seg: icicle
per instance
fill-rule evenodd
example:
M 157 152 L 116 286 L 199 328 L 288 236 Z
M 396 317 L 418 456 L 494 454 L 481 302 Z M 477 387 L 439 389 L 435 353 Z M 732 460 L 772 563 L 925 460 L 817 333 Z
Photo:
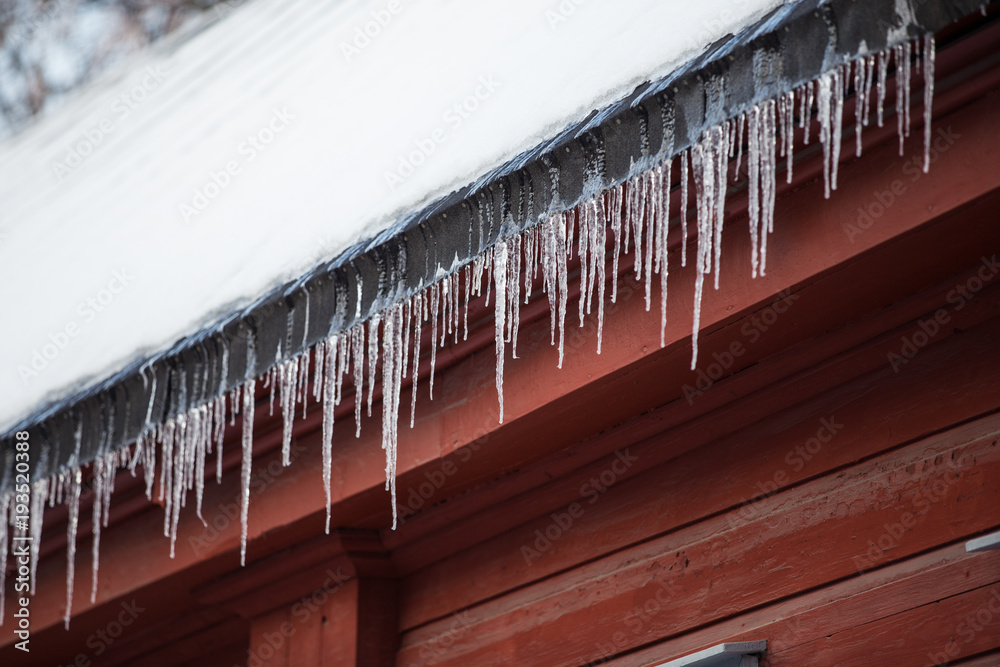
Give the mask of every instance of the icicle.
M 282 414 L 282 465 L 287 467 L 290 463 L 291 439 L 295 416 L 296 387 L 299 380 L 298 374 L 299 364 L 295 357 L 286 361 L 278 366 L 278 381 L 280 385 L 280 399 Z
M 714 188 L 716 199 L 714 210 L 715 215 L 714 246 L 715 255 L 714 278 L 714 288 L 718 290 L 720 285 L 722 246 L 722 234 L 724 222 L 724 218 L 728 163 L 726 147 L 728 143 L 728 124 L 723 124 L 710 130 L 711 151 L 710 156 L 717 161 L 713 171 L 716 181 Z M 770 100 L 769 104 L 773 114 L 774 102 Z
M 499 409 L 499 423 L 503 424 L 504 412 L 503 387 L 504 345 L 504 332 L 506 312 L 508 253 L 507 243 L 503 240 L 499 240 L 494 247 L 494 262 L 493 279 L 496 287 L 495 308 L 496 379 L 496 387 L 498 395 Z
M 660 344 L 661 348 L 665 346 L 665 330 L 667 318 L 667 296 L 669 265 L 668 243 L 670 194 L 671 178 L 671 160 L 669 157 L 663 166 L 664 172 L 662 187 L 662 201 L 660 211 L 660 223 L 657 238 L 657 242 L 659 262 L 661 298 L 661 317 Z M 603 320 L 603 308 L 600 313 Z
M 209 412 L 207 406 L 200 406 L 197 411 L 199 430 L 196 442 L 194 476 L 196 496 L 196 515 L 205 527 L 208 525 L 202 514 L 202 506 L 204 494 L 205 467 L 208 450 L 210 446 L 210 421 Z M 112 485 L 114 479 L 112 475 Z
M 64 615 L 64 627 L 68 631 L 72 610 L 72 606 L 75 572 L 76 541 L 79 521 L 79 510 L 82 476 L 81 468 L 77 467 L 71 473 L 69 496 L 67 500 L 68 506 L 67 539 L 67 573 L 66 580 L 67 592 L 66 607 Z
M 332 443 L 334 426 L 335 408 L 338 398 L 335 385 L 336 379 L 340 376 L 338 367 L 340 336 L 334 333 L 321 347 L 324 353 L 316 359 L 322 358 L 324 362 L 321 374 L 317 368 L 316 377 L 322 376 L 321 390 L 323 415 L 322 428 L 322 439 L 323 483 L 326 505 L 326 514 L 325 533 L 329 534 L 331 519 L 331 511 Z
M 325 356 L 327 348 L 326 341 L 315 346 L 314 351 L 314 364 L 313 383 L 312 394 L 314 401 L 320 401 L 322 399 L 325 377 Z
M 820 140 L 823 146 L 824 162 L 824 192 L 826 200 L 830 198 L 831 189 L 831 152 L 833 147 L 832 134 L 832 101 L 834 82 L 832 73 L 825 73 L 819 77 L 817 84 L 819 89 L 818 96 L 818 112 L 820 124 Z
M 49 492 L 50 480 L 46 478 L 34 482 L 32 488 L 29 534 L 31 539 L 30 546 L 30 595 L 36 595 L 37 569 L 40 551 L 44 513 L 46 497 Z M 6 518 L 1 504 L 0 506 L 0 523 Z M 5 558 L 0 557 L 0 568 L 5 568 Z M 6 545 L 6 538 L 0 534 L 0 540 Z M 3 589 L 2 575 L 0 573 L 0 589 Z M 0 624 L 2 624 L 2 611 L 0 611 Z M 0 610 L 3 606 L 2 598 L 0 599 Z
M 398 434 L 398 414 L 402 359 L 402 308 L 398 304 L 391 307 L 384 320 L 383 341 L 383 363 L 382 367 L 383 411 L 382 447 L 385 451 L 386 461 L 386 490 L 390 490 L 393 521 L 392 526 L 395 530 L 397 523 L 396 478 L 396 469 Z M 501 293 L 498 289 L 498 301 L 502 299 Z
M 760 144 L 761 130 L 761 111 L 759 106 L 754 105 L 750 113 L 748 125 L 748 193 L 749 205 L 748 209 L 751 244 L 751 270 L 752 278 L 756 278 L 758 273 L 759 259 L 760 213 L 760 160 L 761 148 Z
M 298 384 L 296 392 L 297 400 L 302 404 L 302 418 L 305 419 L 307 415 L 310 356 L 309 352 L 307 350 L 298 357 Z
M 103 485 L 106 481 L 105 468 L 105 460 L 104 456 L 98 456 L 94 461 L 92 467 L 93 480 L 92 487 L 94 494 L 92 505 L 92 584 L 90 598 L 92 605 L 96 600 L 96 596 L 98 584 L 100 540 L 101 534 L 101 518 L 103 506 L 100 500 L 103 495 Z
M 894 47 L 894 52 L 896 63 L 896 101 L 897 129 L 899 140 L 899 155 L 904 156 L 904 139 L 909 136 L 910 130 L 909 104 L 910 92 L 911 47 L 909 42 L 905 42 Z
M 793 179 L 793 163 L 794 141 L 794 103 L 795 95 L 794 91 L 790 91 L 787 95 L 786 108 L 786 118 L 784 122 L 787 133 L 787 151 L 786 162 L 787 166 L 786 177 L 786 183 L 791 184 Z
M 414 428 L 419 371 L 419 364 L 422 324 L 423 320 L 422 313 L 422 308 L 423 296 L 418 294 L 413 308 L 414 312 L 413 351 L 412 356 L 413 360 L 412 375 L 410 428 Z M 471 288 L 471 274 L 467 273 L 466 294 L 466 323 L 467 321 L 467 315 L 469 295 L 469 291 Z
M 451 319 L 449 310 L 451 302 L 450 286 L 451 276 L 446 276 L 438 284 L 441 294 L 441 309 L 442 315 L 439 347 L 444 348 L 448 336 Z
M 832 121 L 832 153 L 830 169 L 830 186 L 831 190 L 837 190 L 838 173 L 842 136 L 843 107 L 845 94 L 844 89 L 844 68 L 835 68 L 832 73 L 833 91 L 832 110 L 833 114 Z
M 622 186 L 620 185 L 611 189 L 608 195 L 610 202 L 610 224 L 614 240 L 612 278 L 612 287 L 611 302 L 616 304 L 617 296 L 617 289 L 619 265 L 619 259 L 622 251 L 621 236 L 622 231 L 621 227 L 621 202 Z
M 930 164 L 930 150 L 932 135 L 931 121 L 932 117 L 932 107 L 934 88 L 935 64 L 935 39 L 932 33 L 924 37 L 923 47 L 924 87 L 924 151 L 923 172 L 928 173 Z
M 355 414 L 356 438 L 360 438 L 362 413 L 362 405 L 364 398 L 363 383 L 364 373 L 365 328 L 364 323 L 359 323 L 352 328 L 351 333 L 352 369 L 353 367 L 355 394 Z
M 564 356 L 565 334 L 565 322 L 568 300 L 567 235 L 567 229 L 570 219 L 568 214 L 564 214 L 555 218 L 555 242 L 557 277 L 558 311 L 558 328 L 559 332 L 558 353 L 558 368 L 562 368 Z
M 216 443 L 216 479 L 218 484 L 221 484 L 222 475 L 223 447 L 225 431 L 225 395 L 218 397 L 215 411 L 216 427 L 215 437 Z
M 737 149 L 737 158 L 733 178 L 734 181 L 738 180 L 743 151 L 743 138 L 744 128 L 747 118 L 746 113 L 742 113 L 737 119 L 737 129 L 735 142 Z
M 877 123 L 878 127 L 883 127 L 884 123 L 884 104 L 886 93 L 886 87 L 888 64 L 888 60 L 890 56 L 890 51 L 877 53 L 876 59 L 878 79 L 877 88 Z
M 252 378 L 246 381 L 243 395 L 242 454 L 242 462 L 241 477 L 242 483 L 241 506 L 241 566 L 245 565 L 248 530 L 248 512 L 250 497 L 250 487 L 253 443 L 253 430 L 256 380 Z
M 865 58 L 854 61 L 855 112 L 856 150 L 856 157 L 860 157 L 862 153 L 862 131 L 865 109 L 867 105 L 866 95 L 865 64 Z
M 471 266 L 467 265 L 464 270 L 466 279 L 465 283 L 466 287 L 465 292 L 465 301 L 463 311 L 463 340 L 468 340 L 468 315 L 469 305 L 471 301 L 472 274 L 472 270 Z M 417 327 L 419 328 L 421 324 L 420 318 L 418 318 Z M 414 380 L 416 377 L 414 374 Z
M 433 401 L 433 390 L 436 364 L 438 320 L 439 289 L 433 284 L 430 289 L 429 312 L 432 327 L 431 332 L 430 347 L 431 353 L 429 383 L 429 398 Z
M 597 354 L 601 353 L 603 335 L 605 290 L 607 281 L 606 268 L 607 225 L 602 206 L 598 206 L 596 198 L 589 201 L 592 208 L 592 220 L 594 224 L 594 234 L 591 251 L 596 269 L 598 322 L 597 337 Z
M 761 128 L 762 133 L 758 143 L 760 152 L 759 157 L 761 164 L 760 173 L 761 183 L 760 244 L 761 242 L 760 275 L 764 276 L 766 272 L 767 250 L 767 235 L 773 232 L 776 178 L 775 133 L 774 101 L 764 104 Z
M 651 306 L 651 298 L 653 263 L 654 237 L 658 201 L 657 176 L 656 169 L 646 172 L 642 180 L 643 185 L 642 198 L 644 205 L 646 221 L 645 283 L 645 308 L 648 313 Z M 636 261 L 640 261 L 639 254 Z
M 373 398 L 376 381 L 376 373 L 379 355 L 378 347 L 379 343 L 379 328 L 381 321 L 381 316 L 376 312 L 367 323 L 367 336 L 368 340 L 367 361 L 368 372 L 367 411 L 367 416 L 371 418 L 372 412 Z
M 681 190 L 680 201 L 680 215 L 682 230 L 681 257 L 682 267 L 686 267 L 687 247 L 688 242 L 687 225 L 688 189 L 688 173 L 689 169 L 688 164 L 689 158 L 688 151 L 686 150 L 680 154 L 680 186 Z
M 645 197 L 645 193 L 641 187 L 645 180 L 640 176 L 636 176 L 630 183 L 633 196 L 631 201 L 632 205 L 628 215 L 632 223 L 635 253 L 634 269 L 637 282 L 642 279 L 643 267 L 642 237 L 643 229 L 643 202 Z
M 863 107 L 863 125 L 868 127 L 870 120 L 871 96 L 871 91 L 873 86 L 875 75 L 875 69 L 876 57 L 874 55 L 863 58 L 865 73 L 864 77 L 865 83 L 863 94 L 865 101 Z
M 692 328 L 692 370 L 696 369 L 698 346 L 698 335 L 700 328 L 701 304 L 705 275 L 711 271 L 712 251 L 712 239 L 714 215 L 712 210 L 715 200 L 713 188 L 715 184 L 714 169 L 715 165 L 711 155 L 710 145 L 706 148 L 704 136 L 692 146 L 692 164 L 696 189 L 697 215 L 697 252 L 694 308 Z
M 510 265 L 508 273 L 509 277 L 507 283 L 508 287 L 507 304 L 508 313 L 507 322 L 507 332 L 512 348 L 512 358 L 517 359 L 517 339 L 519 331 L 520 285 L 518 278 L 521 271 L 522 244 L 520 235 L 516 235 L 511 239 Z M 604 266 L 603 253 L 600 262 L 602 276 Z

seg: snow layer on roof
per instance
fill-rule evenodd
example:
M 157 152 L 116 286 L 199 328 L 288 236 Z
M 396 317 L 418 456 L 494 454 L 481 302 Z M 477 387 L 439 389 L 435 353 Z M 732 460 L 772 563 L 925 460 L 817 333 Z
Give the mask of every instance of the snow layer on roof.
M 514 0 L 468 3 L 446 0 L 397 1 L 233 0 L 207 28 L 145 52 L 0 148 L 0 293 L 7 315 L 0 343 L 5 362 L 0 369 L 0 430 L 8 429 L 50 403 L 194 333 L 287 280 L 390 227 L 398 219 L 468 183 L 627 94 L 642 82 L 668 74 L 712 43 L 759 20 L 783 0 L 604 0 Z

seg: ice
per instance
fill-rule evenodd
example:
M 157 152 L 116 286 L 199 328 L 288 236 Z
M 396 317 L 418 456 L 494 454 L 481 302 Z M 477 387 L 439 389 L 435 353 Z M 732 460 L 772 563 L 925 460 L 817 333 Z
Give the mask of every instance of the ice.
M 867 104 L 866 92 L 869 84 L 866 79 L 866 59 L 862 58 L 854 62 L 855 115 L 856 149 L 856 157 L 860 157 L 862 153 L 862 128 L 864 124 L 865 112 Z
M 682 267 L 687 267 L 687 247 L 688 243 L 687 222 L 688 192 L 689 151 L 685 150 L 680 155 L 680 187 L 681 191 L 680 200 L 680 217 L 682 229 L 681 257 Z
M 296 388 L 298 381 L 298 375 L 299 367 L 298 358 L 292 358 L 277 366 L 277 374 L 282 415 L 282 465 L 287 467 L 290 463 L 290 448 L 295 416 Z
M 795 92 L 791 91 L 786 95 L 785 110 L 785 116 L 783 121 L 783 125 L 786 138 L 786 163 L 787 167 L 786 174 L 786 183 L 791 184 L 793 179 L 793 163 L 794 141 L 794 108 Z
M 604 214 L 603 203 L 599 204 L 596 198 L 590 201 L 591 218 L 593 223 L 593 235 L 591 252 L 593 259 L 594 267 L 591 272 L 592 277 L 596 272 L 596 277 L 591 280 L 596 282 L 597 290 L 596 294 L 598 317 L 597 342 L 597 354 L 601 354 L 604 322 L 604 303 L 607 277 L 606 272 L 607 222 Z
M 651 307 L 651 299 L 655 229 L 658 201 L 657 173 L 655 169 L 646 172 L 641 180 L 642 186 L 641 200 L 643 205 L 641 214 L 646 220 L 645 230 L 646 234 L 645 245 L 645 308 L 648 313 Z M 639 253 L 636 261 L 640 261 Z
M 241 501 L 241 549 L 240 560 L 241 564 L 245 566 L 248 530 L 248 514 L 250 498 L 250 488 L 253 442 L 253 431 L 256 379 L 250 378 L 244 384 L 242 414 L 243 418 L 242 429 L 242 456 L 241 479 L 242 484 Z
M 909 100 L 910 96 L 911 61 L 912 49 L 909 41 L 902 44 L 895 46 L 893 50 L 896 64 L 896 100 L 897 130 L 899 141 L 899 155 L 904 156 L 904 139 L 909 136 L 910 128 Z
M 761 277 L 766 274 L 767 256 L 767 245 L 768 235 L 773 232 L 775 197 L 776 193 L 775 104 L 773 100 L 763 104 L 762 122 L 760 126 L 761 134 L 759 139 L 760 181 L 761 192 L 760 197 L 761 208 L 760 215 L 760 257 L 759 268 Z
M 352 365 L 354 377 L 355 399 L 355 436 L 360 438 L 362 413 L 362 403 L 364 399 L 363 384 L 364 374 L 365 326 L 362 322 L 351 329 L 351 337 Z M 358 306 L 360 310 L 360 300 Z
M 439 323 L 439 317 L 440 285 L 432 285 L 430 289 L 429 308 L 429 315 L 431 323 L 431 334 L 430 343 L 431 357 L 429 383 L 429 397 L 433 400 L 433 391 L 436 362 L 437 344 L 437 335 Z
M 621 207 L 622 201 L 622 186 L 618 185 L 611 189 L 606 195 L 610 201 L 609 216 L 610 225 L 614 239 L 612 277 L 612 289 L 611 300 L 613 304 L 617 301 L 617 289 L 619 269 L 619 261 L 622 250 L 621 236 L 622 232 Z
M 423 314 L 424 306 L 424 293 L 420 293 L 414 297 L 413 309 L 414 313 L 412 382 L 411 389 L 411 403 L 410 428 L 414 428 L 417 397 L 422 324 L 424 320 Z M 468 295 L 470 280 L 467 281 L 467 303 L 468 301 Z M 466 323 L 467 321 L 467 306 L 466 308 Z
M 72 610 L 73 593 L 75 574 L 76 541 L 79 519 L 79 511 L 82 477 L 82 470 L 77 466 L 70 472 L 68 493 L 67 552 L 67 564 L 66 587 L 67 591 L 66 604 L 64 615 L 64 627 L 68 631 Z
M 748 192 L 749 206 L 748 210 L 751 245 L 751 278 L 757 278 L 759 263 L 760 223 L 760 163 L 761 111 L 759 105 L 754 105 L 750 112 L 748 124 Z
M 508 250 L 506 241 L 500 239 L 494 247 L 494 263 L 493 278 L 496 286 L 495 309 L 495 337 L 496 359 L 496 384 L 499 406 L 499 423 L 503 424 L 504 412 L 503 380 L 505 347 L 504 334 L 505 320 L 507 313 L 506 299 L 507 295 Z
M 878 127 L 883 127 L 884 123 L 884 105 L 886 90 L 888 63 L 891 51 L 885 51 L 877 53 L 876 60 L 878 81 L 877 84 L 877 121 Z
M 667 319 L 667 306 L 669 261 L 668 234 L 670 217 L 669 212 L 671 185 L 671 160 L 669 157 L 661 167 L 663 171 L 662 176 L 660 217 L 657 236 L 657 255 L 658 265 L 657 269 L 660 273 L 661 311 L 660 344 L 661 348 L 665 346 L 665 331 Z M 602 320 L 599 331 L 603 328 L 603 305 L 599 313 Z
M 397 524 L 396 480 L 396 470 L 398 435 L 398 412 L 402 366 L 402 306 L 397 304 L 389 309 L 383 322 L 384 326 L 382 340 L 382 404 L 383 412 L 382 435 L 382 447 L 385 452 L 386 464 L 385 470 L 386 480 L 386 490 L 390 490 L 392 513 L 392 526 L 394 530 Z
M 932 33 L 924 37 L 923 46 L 924 105 L 924 151 L 923 172 L 928 173 L 930 164 L 930 150 L 932 134 L 931 122 L 934 87 L 935 63 L 935 40 Z
M 30 566 L 30 594 L 34 595 L 36 591 L 37 577 L 37 569 L 41 544 L 45 502 L 50 490 L 50 479 L 44 478 L 34 482 L 32 486 L 31 509 L 29 535 L 31 539 L 30 554 L 31 561 Z M 0 523 L 3 523 L 6 516 L 3 510 L 2 499 L 0 499 Z M 0 593 L 0 624 L 2 624 L 3 612 L 2 592 Z M 0 569 L 5 568 L 5 557 L 0 553 Z M 0 541 L 6 546 L 6 538 L 0 534 Z M 0 575 L 0 592 L 3 589 L 2 573 Z M 0 533 L 4 529 L 0 527 Z
M 341 358 L 339 351 L 341 337 L 335 334 L 322 344 L 324 365 L 322 371 L 321 397 L 323 409 L 322 436 L 323 485 L 326 503 L 326 515 L 325 532 L 329 535 L 331 516 L 332 443 L 334 428 L 335 408 L 339 398 L 336 389 L 336 382 L 340 375 L 340 369 L 338 365 Z M 317 378 L 321 375 L 318 371 Z
M 714 210 L 716 203 L 716 158 L 714 153 L 715 145 L 711 137 L 711 129 L 708 129 L 692 147 L 691 156 L 696 193 L 697 233 L 697 250 L 694 313 L 692 325 L 692 371 L 696 368 L 698 349 L 698 335 L 700 328 L 701 305 L 705 275 L 711 272 L 713 243 L 713 228 L 716 218 Z
M 376 384 L 376 373 L 379 356 L 379 331 L 381 320 L 381 314 L 375 313 L 367 323 L 367 337 L 368 341 L 367 356 L 367 375 L 368 379 L 367 404 L 367 416 L 371 418 L 375 384 Z

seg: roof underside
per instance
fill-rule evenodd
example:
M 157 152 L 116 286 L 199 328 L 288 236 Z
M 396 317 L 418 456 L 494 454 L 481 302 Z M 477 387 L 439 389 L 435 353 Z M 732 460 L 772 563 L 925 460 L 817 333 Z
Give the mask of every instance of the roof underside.
M 411 214 L 401 216 L 372 240 L 356 243 L 336 258 L 273 290 L 251 306 L 228 314 L 222 321 L 180 341 L 172 349 L 134 363 L 109 378 L 24 419 L 15 428 L 33 428 L 33 443 L 45 453 L 33 461 L 35 478 L 48 476 L 70 465 L 86 463 L 100 452 L 128 445 L 147 427 L 213 398 L 268 369 L 277 360 L 288 358 L 423 288 L 474 259 L 500 239 L 532 225 L 552 212 L 570 208 L 597 192 L 619 184 L 690 146 L 704 130 L 744 111 L 756 103 L 783 93 L 854 57 L 938 29 L 978 8 L 976 0 L 943 0 L 915 4 L 911 11 L 900 11 L 897 1 L 810 0 L 779 8 L 741 33 L 716 42 L 705 53 L 664 77 L 637 87 L 631 95 L 600 110 L 468 185 Z M 245 368 L 247 338 L 256 342 L 255 368 Z M 13 458 L 8 459 L 0 491 L 12 482 Z M 12 428 L 3 444 L 6 455 L 12 456 Z

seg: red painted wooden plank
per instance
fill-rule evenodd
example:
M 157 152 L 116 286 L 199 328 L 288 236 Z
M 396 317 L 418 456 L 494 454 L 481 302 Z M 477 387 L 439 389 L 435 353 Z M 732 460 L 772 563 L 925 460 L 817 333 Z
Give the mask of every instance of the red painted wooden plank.
M 867 667 L 874 664 L 885 665 L 943 666 L 961 658 L 1000 648 L 1000 583 L 982 587 L 904 612 L 873 620 L 860 626 L 806 643 L 788 650 L 769 654 L 764 667 L 796 667 L 807 664 Z
M 654 468 L 645 461 L 673 440 L 697 446 L 703 431 L 712 432 L 700 421 L 628 449 L 630 466 L 651 468 L 624 483 L 630 471 L 614 453 L 535 494 L 528 494 L 522 502 L 531 505 L 561 490 L 560 505 L 530 522 L 445 559 L 405 579 L 404 628 L 408 628 L 638 542 L 694 522 L 774 490 L 783 489 L 1000 405 L 1000 388 L 982 391 L 982 383 L 1000 371 L 993 341 L 1000 332 L 1000 320 L 980 335 L 978 345 L 953 340 L 946 346 L 959 351 L 966 359 L 959 365 L 945 349 L 927 351 L 906 374 L 895 375 L 885 367 L 884 346 L 879 351 L 883 366 L 878 372 L 776 415 Z M 756 397 L 749 398 L 738 413 L 721 412 L 706 418 L 740 425 L 759 418 Z M 815 452 L 797 451 L 817 435 L 828 436 L 827 421 L 836 432 L 833 447 L 817 443 Z M 737 523 L 756 518 L 758 505 L 750 504 L 731 513 Z M 938 406 L 914 408 L 912 395 L 938 395 Z M 604 474 L 615 481 L 605 494 L 586 481 Z M 991 313 L 1000 301 L 980 301 Z M 497 512 L 512 512 L 509 502 Z M 574 517 L 569 514 L 574 502 L 579 505 Z M 619 477 L 615 465 L 626 474 Z
M 633 647 L 853 574 L 859 566 L 869 570 L 983 529 L 993 508 L 1000 506 L 1000 451 L 993 436 L 956 446 L 966 427 L 908 446 L 888 456 L 855 466 L 833 479 L 823 478 L 761 502 L 764 518 L 727 530 L 723 516 L 580 568 L 536 586 L 479 607 L 484 620 L 473 628 L 475 641 L 460 641 L 442 664 L 497 664 L 495 657 L 511 650 L 521 664 L 573 665 L 588 659 L 595 636 L 608 636 L 615 620 L 656 594 L 659 585 L 671 603 L 669 616 L 652 618 L 645 629 L 623 640 Z M 422 638 L 436 630 L 433 624 L 408 635 L 400 659 L 415 661 Z M 868 544 L 873 544 L 871 562 L 863 560 Z M 928 496 L 939 484 L 944 485 L 939 495 Z M 957 472 L 950 461 L 961 462 Z
M 961 544 L 952 545 L 897 562 L 880 570 L 868 572 L 725 620 L 607 661 L 608 667 L 646 667 L 726 641 L 767 638 L 769 652 L 778 653 L 876 619 L 887 617 L 971 590 L 1000 582 L 1000 553 L 984 560 L 968 555 Z

